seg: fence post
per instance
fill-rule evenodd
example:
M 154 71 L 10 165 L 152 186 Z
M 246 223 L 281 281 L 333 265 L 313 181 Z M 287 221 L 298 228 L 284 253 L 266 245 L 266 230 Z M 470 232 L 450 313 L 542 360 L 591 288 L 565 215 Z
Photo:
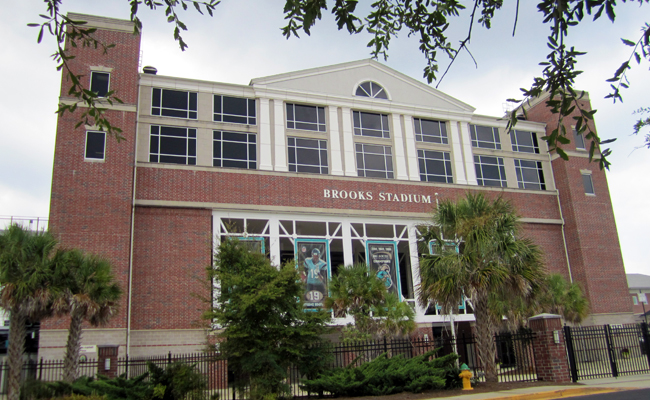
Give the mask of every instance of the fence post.
M 576 361 L 575 357 L 575 353 L 571 331 L 571 327 L 564 325 L 564 332 L 566 345 L 569 364 L 571 376 L 573 382 L 578 382 L 578 373 Z
M 387 345 L 387 340 L 385 335 L 384 338 L 384 352 L 386 353 L 388 352 Z
M 611 335 L 611 330 L 610 325 L 604 325 L 606 345 L 607 347 L 607 353 L 609 358 L 612 375 L 615 378 L 619 376 L 616 362 L 614 354 L 614 350 L 612 346 Z
M 535 334 L 535 338 L 533 342 L 535 358 L 535 364 L 538 380 L 542 381 L 557 382 L 570 382 L 571 376 L 567 359 L 567 353 L 565 343 L 562 339 L 561 331 L 562 327 L 560 315 L 550 314 L 540 314 L 529 319 L 529 326 Z
M 126 354 L 125 361 L 125 371 L 126 377 L 128 380 L 129 376 L 129 356 L 130 355 Z
M 172 360 L 172 356 L 171 351 L 168 354 L 168 364 L 171 364 Z
M 41 357 L 39 368 L 39 374 L 38 379 L 39 381 L 42 380 L 43 363 L 43 357 Z
M 644 343 L 645 354 L 647 358 L 649 367 L 650 369 L 650 335 L 648 325 L 648 323 L 644 322 L 641 323 L 642 335 Z

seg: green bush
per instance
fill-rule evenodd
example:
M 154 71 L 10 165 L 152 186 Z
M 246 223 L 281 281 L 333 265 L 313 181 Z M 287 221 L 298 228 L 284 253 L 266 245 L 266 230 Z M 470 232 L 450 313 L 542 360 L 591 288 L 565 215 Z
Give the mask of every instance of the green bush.
M 54 382 L 44 382 L 33 380 L 26 381 L 21 391 L 21 400 L 34 400 L 58 398 L 64 398 L 68 400 L 97 400 L 101 399 L 106 400 L 205 400 L 207 396 L 204 390 L 206 386 L 205 381 L 201 373 L 196 370 L 194 366 L 185 364 L 181 362 L 174 362 L 163 369 L 151 363 L 147 364 L 149 372 L 132 378 L 127 378 L 123 375 L 112 379 L 101 375 L 96 379 L 88 377 L 81 377 L 71 384 L 62 381 Z
M 319 378 L 304 381 L 300 388 L 311 393 L 321 393 L 328 392 L 336 396 L 373 396 L 394 394 L 406 391 L 417 393 L 427 390 L 445 388 L 447 371 L 454 366 L 454 362 L 458 356 L 454 354 L 432 359 L 437 350 L 432 350 L 422 355 L 409 359 L 405 359 L 400 355 L 390 358 L 384 353 L 372 361 L 357 367 L 350 366 L 343 368 L 335 368 L 324 372 Z

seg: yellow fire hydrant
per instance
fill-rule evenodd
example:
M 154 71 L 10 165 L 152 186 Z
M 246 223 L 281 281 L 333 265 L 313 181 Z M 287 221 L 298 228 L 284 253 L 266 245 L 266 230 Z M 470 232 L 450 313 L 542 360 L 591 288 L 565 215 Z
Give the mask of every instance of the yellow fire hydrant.
M 459 375 L 460 378 L 462 378 L 463 389 L 461 390 L 474 390 L 472 389 L 470 380 L 473 376 L 472 373 L 467 365 L 463 363 L 461 366 L 461 372 Z

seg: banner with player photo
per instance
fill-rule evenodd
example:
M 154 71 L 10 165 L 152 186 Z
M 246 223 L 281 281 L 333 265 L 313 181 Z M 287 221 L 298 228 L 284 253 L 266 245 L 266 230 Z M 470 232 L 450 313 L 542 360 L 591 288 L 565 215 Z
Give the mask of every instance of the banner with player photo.
M 329 248 L 327 240 L 321 239 L 295 239 L 295 261 L 302 280 L 305 284 L 304 301 L 304 307 L 307 309 L 319 309 L 324 307 L 323 301 L 328 295 L 328 284 L 330 277 L 331 271 L 329 263 Z
M 391 241 L 366 241 L 367 253 L 367 260 L 370 272 L 376 275 L 379 279 L 383 281 L 387 289 L 391 293 L 396 293 L 401 300 L 401 290 L 399 276 L 399 271 L 396 242 Z

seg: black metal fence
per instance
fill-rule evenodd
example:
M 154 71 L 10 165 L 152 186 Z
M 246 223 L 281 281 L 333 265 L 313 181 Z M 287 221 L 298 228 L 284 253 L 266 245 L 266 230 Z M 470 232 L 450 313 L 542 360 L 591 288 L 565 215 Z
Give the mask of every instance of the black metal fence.
M 408 359 L 422 354 L 433 349 L 440 348 L 437 355 L 442 356 L 452 353 L 459 354 L 459 365 L 465 363 L 470 367 L 478 381 L 484 381 L 483 365 L 478 358 L 475 338 L 463 335 L 455 340 L 451 338 L 439 338 L 434 340 L 412 339 L 381 340 L 364 342 L 331 344 L 332 358 L 329 367 L 344 367 L 354 362 L 356 366 L 373 360 L 384 352 L 390 357 L 401 356 Z M 163 356 L 135 358 L 131 357 L 118 358 L 116 374 L 132 377 L 138 376 L 147 371 L 147 363 L 151 362 L 162 368 L 176 361 L 180 361 L 193 365 L 206 377 L 208 395 L 218 394 L 221 400 L 244 399 L 248 397 L 247 389 L 235 390 L 233 386 L 234 376 L 228 368 L 227 360 L 220 359 L 218 354 L 201 353 L 189 354 L 169 354 Z M 537 381 L 533 345 L 534 335 L 530 333 L 514 335 L 499 335 L 494 338 L 497 349 L 499 382 Z M 41 360 L 25 362 L 23 369 L 23 379 L 30 378 L 45 381 L 56 381 L 62 379 L 63 361 L 55 361 Z M 310 394 L 301 390 L 300 383 L 303 378 L 297 368 L 291 367 L 288 372 L 287 382 L 292 397 L 308 397 Z M 79 363 L 79 375 L 96 376 L 99 371 L 103 371 L 104 365 L 99 365 L 95 359 Z M 0 362 L 0 393 L 6 393 L 7 364 Z
M 641 374 L 650 372 L 650 340 L 647 323 L 640 324 L 612 325 L 581 327 L 564 327 L 569 363 L 573 382 L 581 379 L 610 377 L 617 377 L 623 375 Z

